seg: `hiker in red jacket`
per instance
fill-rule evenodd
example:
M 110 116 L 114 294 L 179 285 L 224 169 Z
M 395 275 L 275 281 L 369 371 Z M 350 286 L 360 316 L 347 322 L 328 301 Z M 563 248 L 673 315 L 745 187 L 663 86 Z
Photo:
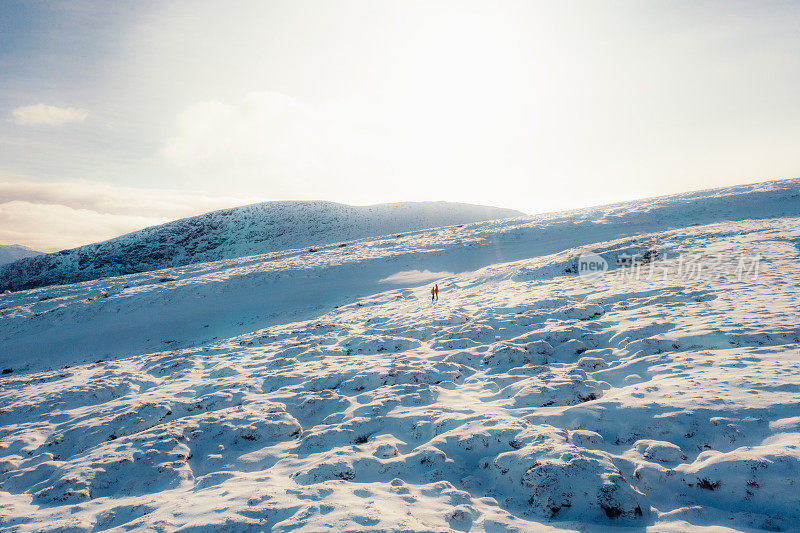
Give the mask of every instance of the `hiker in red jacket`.
M 438 302 L 438 295 L 439 291 L 438 284 L 436 284 L 435 287 L 435 298 Z

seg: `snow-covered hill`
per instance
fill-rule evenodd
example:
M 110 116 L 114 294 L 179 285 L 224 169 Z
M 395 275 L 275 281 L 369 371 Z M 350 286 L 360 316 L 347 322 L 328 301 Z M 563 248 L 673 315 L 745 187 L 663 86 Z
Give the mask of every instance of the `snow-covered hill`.
M 20 259 L 41 255 L 41 252 L 32 249 L 21 245 L 0 245 L 0 265 L 2 265 L 16 261 Z
M 333 244 L 314 251 L 292 250 L 0 295 L 0 392 L 0 528 L 14 531 L 134 529 L 368 531 L 510 531 L 603 530 L 626 525 L 657 531 L 797 530 L 800 513 L 800 332 L 797 302 L 800 297 L 800 181 L 782 181 L 521 219 L 477 223 L 353 241 L 343 248 Z M 608 274 L 589 280 L 576 274 L 579 256 L 591 249 L 610 264 Z M 435 280 L 441 289 L 439 302 L 431 302 L 428 288 Z M 638 253 L 637 267 L 622 260 Z
M 203 262 L 234 258 L 281 250 L 318 246 L 372 236 L 394 234 L 429 228 L 520 216 L 520 212 L 508 209 L 446 202 L 411 202 L 365 206 L 351 206 L 328 202 L 267 202 L 217 211 L 148 228 L 103 242 L 20 261 L 0 268 L 0 290 L 18 290 L 50 285 L 70 283 Z

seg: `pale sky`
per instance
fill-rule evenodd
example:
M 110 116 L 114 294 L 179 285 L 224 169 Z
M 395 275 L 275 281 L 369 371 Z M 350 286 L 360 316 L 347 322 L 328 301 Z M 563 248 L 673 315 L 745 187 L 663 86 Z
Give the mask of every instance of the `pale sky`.
M 303 1 L 53 2 L 0 0 L 0 244 L 22 244 L 49 251 L 104 239 L 159 222 L 259 200 L 322 199 L 354 204 L 418 200 L 444 200 L 495 205 L 535 213 L 689 190 L 800 176 L 800 3 L 755 1 L 684 2 L 382 1 Z

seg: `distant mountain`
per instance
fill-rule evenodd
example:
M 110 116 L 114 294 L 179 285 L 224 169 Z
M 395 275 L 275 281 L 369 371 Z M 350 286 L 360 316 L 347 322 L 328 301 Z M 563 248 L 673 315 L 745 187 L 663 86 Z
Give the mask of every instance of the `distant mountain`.
M 444 202 L 411 202 L 365 206 L 352 206 L 328 202 L 293 202 L 283 201 L 262 203 L 217 211 L 148 228 L 100 243 L 19 260 L 0 267 L 0 290 L 21 290 L 49 285 L 72 283 L 189 264 L 241 257 L 276 251 L 325 245 L 368 237 L 519 216 L 524 214 L 514 210 L 467 204 Z
M 18 245 L 0 245 L 0 265 L 10 263 L 25 258 L 41 255 L 43 253 L 24 246 Z

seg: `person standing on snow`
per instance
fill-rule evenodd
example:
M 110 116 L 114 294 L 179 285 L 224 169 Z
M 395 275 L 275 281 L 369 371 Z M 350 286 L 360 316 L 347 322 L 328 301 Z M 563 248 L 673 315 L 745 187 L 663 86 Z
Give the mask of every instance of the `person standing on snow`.
M 438 300 L 438 294 L 439 290 L 438 288 L 438 284 L 436 284 L 435 287 L 434 292 L 435 290 L 435 300 L 439 301 Z
M 431 289 L 431 298 L 433 302 L 435 298 L 435 289 L 433 286 Z

